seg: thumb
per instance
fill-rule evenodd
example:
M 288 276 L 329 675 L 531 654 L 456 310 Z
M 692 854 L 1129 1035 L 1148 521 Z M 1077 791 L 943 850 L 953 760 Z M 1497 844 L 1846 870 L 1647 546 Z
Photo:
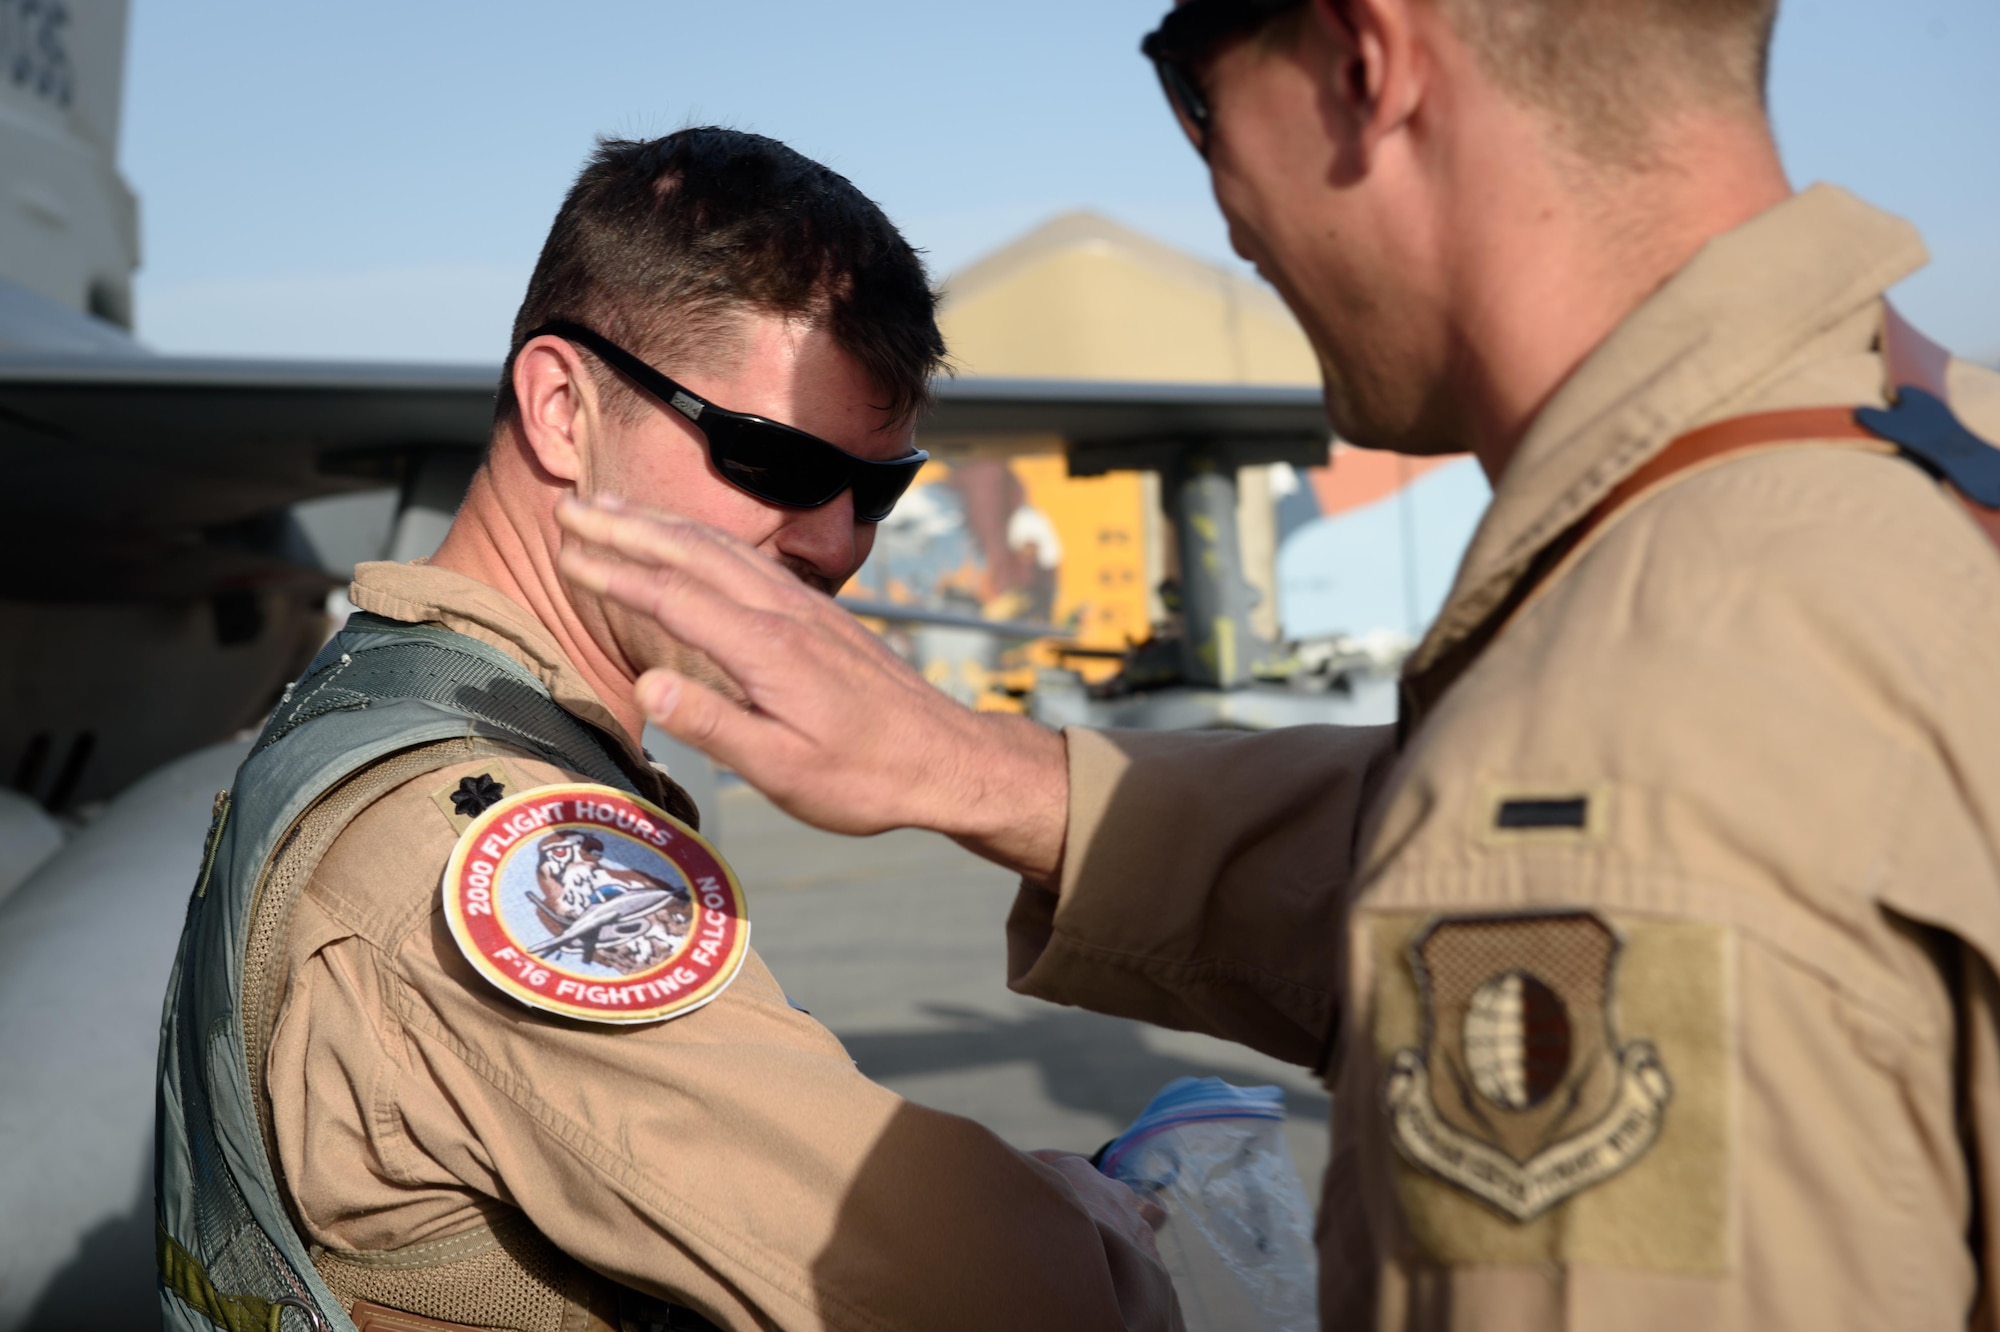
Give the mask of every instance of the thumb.
M 634 697 L 648 720 L 672 737 L 700 750 L 727 765 L 734 766 L 729 751 L 739 748 L 744 738 L 741 733 L 753 720 L 741 707 L 700 683 L 669 669 L 657 668 L 644 673 L 634 686 Z

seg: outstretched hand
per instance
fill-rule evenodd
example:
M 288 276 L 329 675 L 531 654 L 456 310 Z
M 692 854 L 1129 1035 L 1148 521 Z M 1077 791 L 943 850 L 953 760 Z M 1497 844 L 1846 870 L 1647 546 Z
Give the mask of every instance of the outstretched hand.
M 565 500 L 556 515 L 567 533 L 558 566 L 572 583 L 653 619 L 669 636 L 707 655 L 745 693 L 747 706 L 668 668 L 649 670 L 635 683 L 634 700 L 652 723 L 736 771 L 793 816 L 830 831 L 862 835 L 908 825 L 935 829 L 1033 880 L 1052 881 L 1059 867 L 1067 804 L 1066 762 L 1062 737 L 1025 719 L 973 712 L 933 688 L 849 613 L 747 544 L 694 522 L 609 502 Z

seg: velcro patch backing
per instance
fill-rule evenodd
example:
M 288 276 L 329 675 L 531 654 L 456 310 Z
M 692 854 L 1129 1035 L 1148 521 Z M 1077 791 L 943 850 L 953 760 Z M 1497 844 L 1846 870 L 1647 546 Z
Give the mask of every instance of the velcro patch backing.
M 1429 1260 L 1442 1264 L 1577 1264 L 1709 1275 L 1729 1270 L 1733 1255 L 1730 1109 L 1733 1093 L 1732 935 L 1720 925 L 1574 911 L 1507 915 L 1363 914 L 1373 966 L 1374 1032 L 1385 1083 L 1378 1090 L 1396 1149 L 1395 1183 L 1410 1235 Z

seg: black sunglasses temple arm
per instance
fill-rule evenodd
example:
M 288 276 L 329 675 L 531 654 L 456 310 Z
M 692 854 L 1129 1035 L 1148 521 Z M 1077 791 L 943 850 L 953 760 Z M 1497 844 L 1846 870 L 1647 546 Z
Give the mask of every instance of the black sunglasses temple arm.
M 698 423 L 709 403 L 687 390 L 663 373 L 590 329 L 568 321 L 552 321 L 538 327 L 529 334 L 529 339 L 546 335 L 559 337 L 584 346 L 646 392 L 691 421 Z
M 859 457 L 795 428 L 719 408 L 682 387 L 667 375 L 585 326 L 568 321 L 551 321 L 533 330 L 527 337 L 556 336 L 587 348 L 645 392 L 694 423 L 707 439 L 711 457 L 718 469 L 737 486 L 772 503 L 811 508 L 827 502 L 839 491 L 805 504 L 747 482 L 732 462 L 733 449 L 723 439 L 734 430 L 753 428 L 776 432 L 841 458 L 848 476 L 843 490 L 854 484 L 864 472 L 888 477 L 896 492 L 885 504 L 861 514 L 862 521 L 881 521 L 930 456 L 919 448 L 899 459 L 881 460 Z M 857 489 L 857 513 L 861 508 L 861 495 Z

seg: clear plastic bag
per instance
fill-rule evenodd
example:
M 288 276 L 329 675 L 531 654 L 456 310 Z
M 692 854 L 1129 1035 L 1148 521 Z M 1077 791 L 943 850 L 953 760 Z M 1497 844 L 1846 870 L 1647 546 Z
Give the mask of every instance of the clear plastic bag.
M 1099 1169 L 1159 1203 L 1168 1217 L 1156 1237 L 1180 1299 L 1189 1332 L 1317 1332 L 1316 1259 L 1312 1239 L 1312 1210 L 1281 1134 L 1284 1092 L 1277 1086 L 1238 1088 L 1215 1078 L 1181 1077 L 1165 1086 L 1132 1124 L 1098 1154 Z

